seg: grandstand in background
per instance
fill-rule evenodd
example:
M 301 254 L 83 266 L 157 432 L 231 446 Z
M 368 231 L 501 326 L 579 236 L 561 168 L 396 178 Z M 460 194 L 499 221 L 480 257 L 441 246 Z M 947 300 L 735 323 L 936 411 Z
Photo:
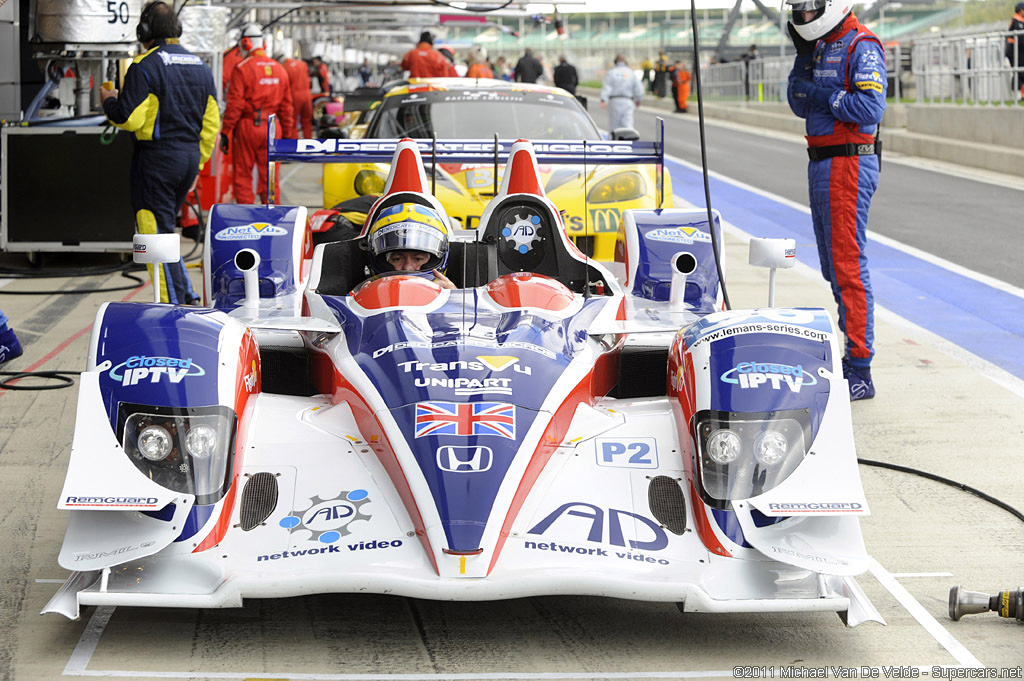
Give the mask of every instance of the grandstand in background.
M 549 65 L 555 63 L 559 54 L 564 54 L 587 71 L 602 72 L 612 54 L 623 52 L 635 68 L 646 57 L 654 61 L 663 50 L 673 62 L 676 58 L 692 62 L 693 42 L 689 11 L 672 10 L 652 12 L 593 13 L 562 14 L 565 35 L 558 35 L 552 23 L 525 18 L 493 17 L 491 26 L 483 30 L 461 27 L 449 27 L 446 42 L 457 48 L 478 45 L 486 47 L 491 57 L 504 56 L 513 62 L 529 47 Z M 760 11 L 743 12 L 726 10 L 698 10 L 698 28 L 702 63 L 736 61 L 755 43 L 761 56 L 778 56 L 782 50 L 792 54 L 792 46 L 779 25 L 777 11 L 771 19 Z M 960 3 L 938 5 L 919 1 L 891 6 L 855 6 L 855 14 L 887 44 L 899 42 L 909 47 L 912 37 L 955 27 L 962 21 L 963 11 Z

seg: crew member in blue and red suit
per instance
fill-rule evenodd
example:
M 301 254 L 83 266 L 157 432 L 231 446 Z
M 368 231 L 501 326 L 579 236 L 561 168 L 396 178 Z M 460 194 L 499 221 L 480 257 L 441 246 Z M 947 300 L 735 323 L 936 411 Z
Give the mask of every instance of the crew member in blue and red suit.
M 179 43 L 181 28 L 174 10 L 163 2 L 149 2 L 143 9 L 137 29 L 137 37 L 145 50 L 127 70 L 121 91 L 101 88 L 103 111 L 112 124 L 133 133 L 135 138 L 130 181 L 131 200 L 138 233 L 174 233 L 176 215 L 202 166 L 208 161 L 215 145 L 220 122 L 214 78 L 210 68 L 197 56 L 184 49 Z M 199 299 L 191 285 L 183 262 L 163 264 L 161 301 L 180 304 L 194 303 Z
M 257 190 L 262 202 L 268 202 L 267 187 L 267 121 L 270 115 L 278 115 L 277 137 L 293 138 L 297 137 L 289 75 L 282 65 L 267 55 L 263 47 L 262 28 L 253 23 L 244 29 L 238 43 L 243 59 L 233 70 L 228 91 L 221 136 L 221 149 L 225 154 L 231 149 L 234 168 L 234 197 L 237 204 L 251 204 L 256 202 L 252 187 L 252 168 L 257 168 Z M 279 180 L 275 177 L 274 196 L 280 201 Z
M 875 136 L 885 110 L 886 74 L 884 52 L 880 41 L 853 16 L 851 0 L 786 0 L 792 7 L 792 20 L 787 27 L 798 52 L 789 80 L 788 96 L 791 110 L 806 121 L 810 205 L 822 272 L 830 284 L 839 309 L 839 325 L 846 337 L 843 371 L 849 383 L 851 400 L 870 398 L 876 393 L 869 369 L 874 352 L 874 304 L 865 251 L 869 204 L 877 187 L 880 164 L 880 145 Z

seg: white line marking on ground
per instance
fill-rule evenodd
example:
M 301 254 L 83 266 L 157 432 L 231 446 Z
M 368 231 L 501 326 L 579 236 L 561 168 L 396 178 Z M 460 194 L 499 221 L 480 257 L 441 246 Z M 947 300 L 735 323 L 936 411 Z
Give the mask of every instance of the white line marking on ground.
M 941 645 L 954 657 L 959 664 L 969 667 L 985 667 L 982 663 L 935 619 L 875 558 L 869 558 L 869 571 L 918 622 Z
M 899 579 L 906 578 L 944 577 L 954 577 L 953 573 L 949 572 L 929 572 L 927 573 L 890 573 L 892 577 Z
M 67 581 L 64 579 L 49 579 L 40 578 L 38 579 L 34 579 L 35 583 L 44 584 L 63 584 Z
M 86 668 L 97 647 L 102 634 L 114 611 L 115 607 L 103 606 L 96 609 L 66 665 L 63 674 L 68 675 L 79 675 L 88 674 Z

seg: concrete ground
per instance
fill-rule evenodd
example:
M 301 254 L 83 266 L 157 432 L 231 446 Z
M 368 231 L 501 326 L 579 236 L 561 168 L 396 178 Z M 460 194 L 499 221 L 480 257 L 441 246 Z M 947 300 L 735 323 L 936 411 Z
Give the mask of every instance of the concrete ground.
M 39 681 L 79 676 L 133 679 L 607 679 L 723 677 L 778 678 L 795 668 L 834 666 L 829 676 L 865 676 L 910 678 L 955 673 L 963 666 L 985 665 L 995 670 L 993 678 L 1020 678 L 1024 657 L 1024 625 L 986 613 L 951 622 L 945 613 L 951 585 L 991 592 L 1024 584 L 1024 523 L 994 505 L 962 491 L 914 475 L 866 466 L 859 468 L 873 515 L 862 520 L 867 548 L 877 562 L 858 580 L 887 622 L 846 629 L 833 614 L 681 615 L 673 605 L 581 597 L 528 598 L 496 603 L 448 603 L 374 595 L 344 594 L 246 602 L 245 608 L 228 610 L 86 608 L 79 622 L 38 613 L 68 574 L 56 564 L 67 515 L 54 509 L 65 473 L 74 424 L 77 389 L 40 392 L 0 391 L 0 679 Z M 991 368 L 920 328 L 880 310 L 877 328 L 876 398 L 852 405 L 859 456 L 914 467 L 972 485 L 1024 511 L 1024 487 L 1020 483 L 1024 416 L 1024 382 L 1004 376 L 996 383 Z M 93 315 L 103 300 L 151 300 L 152 288 L 76 295 L 14 296 L 13 292 L 43 288 L 70 291 L 124 284 L 119 275 L 38 280 L 0 280 L 0 303 L 25 345 L 25 354 L 3 370 L 84 369 Z M 768 272 L 747 266 L 742 224 L 726 232 L 730 293 L 735 308 L 764 305 Z M 834 308 L 819 274 L 800 267 L 778 274 L 778 304 Z M 291 185 L 315 188 L 316 177 L 303 170 L 291 174 Z M 20 261 L 20 256 L 0 253 L 0 266 Z

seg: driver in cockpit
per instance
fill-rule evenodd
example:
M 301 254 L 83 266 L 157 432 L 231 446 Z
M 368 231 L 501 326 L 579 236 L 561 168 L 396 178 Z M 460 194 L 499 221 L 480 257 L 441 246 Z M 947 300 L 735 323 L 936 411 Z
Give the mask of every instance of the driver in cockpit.
M 414 203 L 402 203 L 382 209 L 367 234 L 367 244 L 371 254 L 371 268 L 375 275 L 384 275 L 396 272 L 428 272 L 442 288 L 454 289 L 455 285 L 444 274 L 448 256 L 448 230 L 442 217 L 431 207 Z

